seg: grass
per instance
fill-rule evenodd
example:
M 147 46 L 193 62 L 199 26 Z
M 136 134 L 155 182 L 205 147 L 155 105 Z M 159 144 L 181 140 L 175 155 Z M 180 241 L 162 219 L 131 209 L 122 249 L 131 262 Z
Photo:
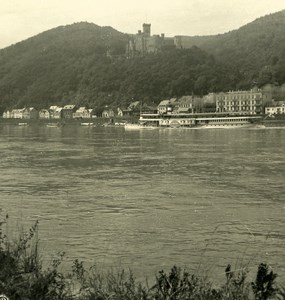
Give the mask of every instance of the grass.
M 150 287 L 148 282 L 144 283 L 137 281 L 131 270 L 111 271 L 100 271 L 94 266 L 86 270 L 82 261 L 75 260 L 69 273 L 61 273 L 59 269 L 65 254 L 58 255 L 47 268 L 43 269 L 39 253 L 38 240 L 38 223 L 36 222 L 27 233 L 21 234 L 15 242 L 11 242 L 6 234 L 8 223 L 8 215 L 0 223 L 0 296 L 5 295 L 11 300 L 88 300 L 186 300 L 248 300 L 285 299 L 285 288 L 276 283 L 277 275 L 267 264 L 261 263 L 257 268 L 256 278 L 254 282 L 250 282 L 247 278 L 248 270 L 244 267 L 234 270 L 229 264 L 225 270 L 225 276 L 219 287 L 214 287 L 210 279 L 196 274 L 192 274 L 174 265 L 169 272 L 161 271 L 154 278 L 154 283 Z

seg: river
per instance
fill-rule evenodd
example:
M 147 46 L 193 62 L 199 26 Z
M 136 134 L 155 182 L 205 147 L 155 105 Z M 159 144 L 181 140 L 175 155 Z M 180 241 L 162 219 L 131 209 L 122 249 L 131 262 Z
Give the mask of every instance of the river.
M 249 270 L 256 270 L 259 263 L 266 262 L 284 279 L 285 275 L 284 259 L 285 233 L 285 156 L 285 128 L 247 129 L 163 129 L 126 131 L 120 127 L 101 127 L 93 128 L 71 125 L 60 128 L 50 128 L 43 126 L 29 126 L 1 125 L 0 130 L 0 206 L 3 216 L 8 213 L 10 235 L 16 235 L 20 227 L 27 229 L 37 220 L 39 221 L 39 237 L 44 261 L 49 261 L 54 254 L 61 251 L 66 251 L 66 264 L 77 258 L 89 266 L 94 263 L 103 268 L 119 267 L 131 268 L 138 277 L 153 276 L 159 269 L 167 270 L 175 264 L 195 272 L 202 269 L 212 278 L 224 278 L 224 267 L 229 263 L 238 268 L 241 264 L 247 266 Z

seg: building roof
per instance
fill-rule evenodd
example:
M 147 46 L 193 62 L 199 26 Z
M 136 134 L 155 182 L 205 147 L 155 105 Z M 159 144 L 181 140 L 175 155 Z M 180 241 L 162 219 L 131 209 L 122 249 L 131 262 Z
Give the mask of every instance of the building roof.
M 185 113 L 189 112 L 189 109 L 191 108 L 187 108 L 181 107 L 179 109 L 178 107 L 178 112 L 181 113 Z
M 50 109 L 51 110 L 55 110 L 59 107 L 57 106 L 50 106 L 49 110 Z
M 75 108 L 77 106 L 75 105 L 66 105 L 62 108 L 65 109 L 66 111 L 66 109 L 70 110 Z
M 170 100 L 162 100 L 159 104 L 158 106 L 166 106 L 166 105 L 170 104 Z
M 19 109 L 13 109 L 12 112 L 16 112 L 21 113 L 19 112 L 24 112 L 26 108 L 23 108 Z
M 131 110 L 137 108 L 139 106 L 140 102 L 141 101 L 135 101 L 129 104 L 131 105 L 127 106 L 129 107 L 127 108 Z
M 87 110 L 86 107 L 80 107 L 75 111 L 78 112 L 83 112 Z

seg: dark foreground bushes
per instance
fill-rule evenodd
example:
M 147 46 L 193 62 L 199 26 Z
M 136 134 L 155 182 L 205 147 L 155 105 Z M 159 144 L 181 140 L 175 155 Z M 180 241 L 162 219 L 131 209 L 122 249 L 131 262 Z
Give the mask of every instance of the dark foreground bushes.
M 98 271 L 95 267 L 86 270 L 81 262 L 75 259 L 70 274 L 64 274 L 58 270 L 62 261 L 63 255 L 54 260 L 48 268 L 43 269 L 39 256 L 37 231 L 38 227 L 37 222 L 27 234 L 23 234 L 13 243 L 9 241 L 4 229 L 7 222 L 8 215 L 5 220 L 0 223 L 0 298 L 5 295 L 11 300 L 51 300 L 66 300 L 70 299 L 87 300 L 165 300 L 200 300 L 204 299 L 215 300 L 225 299 L 232 300 L 242 300 L 253 299 L 257 300 L 276 299 L 285 299 L 285 289 L 276 284 L 276 274 L 265 264 L 261 263 L 258 267 L 255 281 L 250 283 L 247 279 L 247 272 L 245 268 L 235 271 L 228 265 L 225 271 L 225 281 L 221 283 L 220 287 L 213 287 L 211 281 L 204 277 L 200 277 L 174 266 L 169 273 L 160 271 L 154 280 L 155 284 L 150 286 L 137 281 L 131 271 L 107 272 Z

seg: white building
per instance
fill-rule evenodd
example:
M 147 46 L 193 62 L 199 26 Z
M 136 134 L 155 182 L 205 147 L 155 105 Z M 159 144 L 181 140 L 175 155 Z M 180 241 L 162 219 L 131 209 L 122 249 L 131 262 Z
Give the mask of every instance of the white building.
M 265 114 L 270 115 L 285 114 L 285 105 L 283 104 L 282 106 L 270 107 L 265 107 Z
M 20 108 L 22 109 L 13 109 L 10 114 L 10 118 L 21 119 L 25 118 L 24 117 L 25 108 Z
M 43 109 L 39 111 L 39 119 L 50 119 L 50 111 L 47 109 Z
M 8 110 L 3 113 L 3 118 L 12 118 L 12 116 L 11 111 Z
M 78 108 L 74 114 L 73 112 L 73 118 L 78 119 L 87 119 L 92 118 L 94 109 L 88 109 L 85 107 L 79 107 L 79 110 Z
M 62 107 L 54 106 L 50 106 L 49 110 L 50 114 L 50 118 L 53 119 L 61 119 L 62 117 L 62 112 L 63 108 Z
M 248 91 L 231 91 L 224 93 L 218 93 L 216 96 L 216 112 L 226 112 L 242 114 L 253 114 L 253 115 L 262 113 L 262 102 L 263 96 L 261 90 L 252 90 Z

